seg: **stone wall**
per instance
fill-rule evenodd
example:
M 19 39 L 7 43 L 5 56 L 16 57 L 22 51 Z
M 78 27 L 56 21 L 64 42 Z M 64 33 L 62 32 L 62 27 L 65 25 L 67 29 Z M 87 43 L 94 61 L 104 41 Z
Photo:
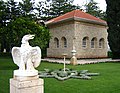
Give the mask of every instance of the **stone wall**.
M 87 23 L 78 21 L 73 21 L 71 22 L 57 23 L 53 25 L 51 25 L 49 26 L 50 32 L 52 36 L 52 37 L 49 44 L 49 48 L 47 50 L 47 57 L 50 57 L 61 58 L 63 53 L 67 53 L 67 57 L 69 58 L 73 57 L 72 56 L 71 52 L 73 48 L 73 43 L 74 43 L 75 49 L 76 47 L 77 54 L 77 58 L 100 58 L 107 57 L 107 27 L 105 26 L 94 24 Z M 82 47 L 82 40 L 84 37 L 88 37 L 87 47 L 86 45 L 86 47 Z M 64 37 L 67 39 L 67 47 L 63 47 L 62 45 L 62 41 L 61 38 Z M 96 46 L 95 48 L 91 48 L 91 42 L 92 38 L 96 38 Z M 99 48 L 99 41 L 102 37 L 104 40 L 104 46 L 103 48 Z M 59 41 L 59 48 L 56 47 L 55 44 L 54 38 L 57 37 Z M 75 41 L 73 42 L 74 37 L 75 39 Z
M 75 27 L 74 22 L 66 22 L 68 23 L 63 23 L 57 24 L 50 26 L 49 25 L 50 32 L 52 36 L 52 37 L 49 44 L 49 48 L 47 50 L 47 57 L 54 57 L 61 58 L 63 53 L 66 53 L 67 55 L 67 57 L 71 58 L 72 54 L 71 56 L 72 47 L 73 49 L 73 44 L 74 30 L 74 28 L 75 30 L 74 25 Z M 64 47 L 62 43 L 62 37 L 65 37 L 67 41 L 67 47 Z M 54 38 L 56 38 L 57 37 L 59 41 L 59 47 L 58 49 L 55 45 Z
M 107 28 L 108 27 L 99 25 L 87 23 L 81 22 L 77 22 L 76 20 L 75 25 L 75 38 L 76 36 L 75 45 L 77 53 L 77 57 L 80 58 L 100 58 L 107 57 L 107 52 L 108 48 L 107 43 Z M 87 47 L 86 45 L 86 47 L 82 47 L 82 40 L 84 37 L 88 37 Z M 92 38 L 96 38 L 96 46 L 95 48 L 91 48 L 91 42 Z M 99 47 L 99 41 L 102 37 L 104 40 L 104 47 L 100 48 Z

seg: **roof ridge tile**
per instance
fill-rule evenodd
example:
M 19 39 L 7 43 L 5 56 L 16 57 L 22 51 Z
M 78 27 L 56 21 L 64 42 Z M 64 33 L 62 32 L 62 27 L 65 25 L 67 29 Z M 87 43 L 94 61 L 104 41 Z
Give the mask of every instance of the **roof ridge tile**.
M 67 19 L 72 18 L 76 18 L 84 19 L 88 20 L 86 19 L 93 21 L 100 22 L 101 23 L 105 23 L 107 22 L 94 16 L 84 12 L 78 9 L 74 10 L 62 15 L 52 19 L 46 22 L 49 24 L 50 23 L 54 23 Z

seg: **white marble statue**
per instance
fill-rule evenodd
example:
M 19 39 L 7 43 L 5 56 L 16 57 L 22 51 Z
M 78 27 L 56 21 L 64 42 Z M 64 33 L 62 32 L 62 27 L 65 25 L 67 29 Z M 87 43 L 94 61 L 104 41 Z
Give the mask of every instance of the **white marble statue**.
M 33 76 L 38 75 L 38 71 L 34 69 L 36 68 L 34 67 L 38 67 L 40 63 L 41 59 L 41 50 L 38 46 L 34 47 L 30 46 L 28 41 L 31 39 L 33 39 L 35 35 L 31 35 L 30 34 L 23 36 L 21 43 L 22 41 L 21 47 L 13 47 L 12 50 L 12 55 L 14 63 L 18 66 L 19 66 L 19 69 L 14 71 L 14 75 L 19 76 Z

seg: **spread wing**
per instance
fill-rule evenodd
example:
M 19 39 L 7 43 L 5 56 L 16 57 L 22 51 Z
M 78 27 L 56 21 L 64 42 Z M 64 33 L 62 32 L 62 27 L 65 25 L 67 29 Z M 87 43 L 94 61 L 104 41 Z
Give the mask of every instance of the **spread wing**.
M 41 49 L 37 46 L 35 47 L 33 47 L 31 53 L 32 51 L 31 55 L 32 53 L 32 60 L 34 67 L 38 67 L 40 65 L 41 59 Z
M 21 61 L 20 51 L 20 47 L 13 47 L 12 50 L 12 55 L 14 63 L 15 63 L 18 67 Z

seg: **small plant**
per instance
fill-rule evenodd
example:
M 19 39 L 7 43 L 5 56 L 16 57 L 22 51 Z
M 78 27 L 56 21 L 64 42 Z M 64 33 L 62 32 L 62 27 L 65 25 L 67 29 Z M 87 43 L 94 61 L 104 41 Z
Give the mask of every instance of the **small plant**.
M 65 80 L 70 78 L 83 79 L 88 79 L 88 80 L 92 78 L 89 76 L 97 76 L 100 74 L 98 73 L 88 73 L 88 70 L 85 70 L 79 71 L 66 68 L 64 73 L 64 69 L 55 70 L 53 71 L 48 69 L 44 69 L 44 71 L 39 71 L 39 77 L 46 77 L 55 78 L 59 80 Z

